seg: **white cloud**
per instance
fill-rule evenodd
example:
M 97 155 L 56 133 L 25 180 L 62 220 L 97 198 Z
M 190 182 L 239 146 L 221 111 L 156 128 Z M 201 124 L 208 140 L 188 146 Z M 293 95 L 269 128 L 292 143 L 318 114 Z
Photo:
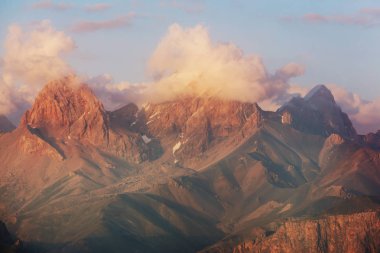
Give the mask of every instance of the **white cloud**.
M 103 74 L 98 76 L 92 77 L 85 80 L 94 92 L 101 100 L 104 104 L 107 110 L 114 110 L 125 105 L 130 102 L 134 102 L 139 104 L 142 100 L 144 91 L 147 89 L 147 85 L 143 84 L 136 84 L 130 83 L 126 81 L 123 82 L 115 83 L 111 75 L 107 74 Z
M 175 99 L 180 95 L 205 96 L 217 96 L 224 99 L 230 99 L 243 101 L 258 102 L 267 100 L 276 101 L 282 100 L 289 87 L 288 80 L 304 72 L 303 67 L 293 63 L 285 66 L 272 75 L 268 73 L 260 57 L 253 55 L 245 55 L 242 50 L 232 44 L 222 43 L 213 43 L 206 28 L 200 25 L 190 28 L 184 28 L 177 24 L 170 26 L 168 31 L 156 48 L 149 62 L 149 73 L 154 77 L 154 83 L 148 94 L 148 100 L 154 100 L 158 101 Z
M 11 25 L 8 30 L 5 43 L 5 52 L 1 66 L 0 95 L 7 98 L 2 100 L 0 107 L 0 113 L 11 113 L 18 109 L 20 104 L 31 103 L 37 93 L 45 83 L 71 72 L 71 70 L 67 63 L 62 59 L 62 54 L 67 53 L 73 50 L 75 46 L 73 40 L 63 32 L 55 30 L 51 25 L 49 21 L 45 20 L 33 26 L 32 31 L 25 31 L 18 25 Z
M 348 91 L 344 88 L 334 84 L 329 84 L 328 87 L 332 92 L 337 102 L 341 107 L 343 111 L 347 113 L 352 121 L 357 131 L 362 134 L 370 132 L 374 132 L 380 129 L 380 113 L 379 115 L 380 107 L 380 97 L 371 101 L 363 100 L 358 94 L 354 93 Z

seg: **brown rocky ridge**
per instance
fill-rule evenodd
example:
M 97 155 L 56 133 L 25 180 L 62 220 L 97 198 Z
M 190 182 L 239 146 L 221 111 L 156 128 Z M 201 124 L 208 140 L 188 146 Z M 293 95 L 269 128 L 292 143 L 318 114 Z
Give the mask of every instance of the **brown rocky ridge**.
M 278 228 L 274 231 L 262 234 L 251 241 L 244 242 L 231 249 L 235 253 L 250 253 L 254 252 L 271 253 L 311 252 L 322 253 L 336 253 L 340 252 L 355 253 L 380 252 L 380 211 L 373 211 L 348 215 L 340 215 L 328 216 L 317 219 L 291 219 L 285 222 Z

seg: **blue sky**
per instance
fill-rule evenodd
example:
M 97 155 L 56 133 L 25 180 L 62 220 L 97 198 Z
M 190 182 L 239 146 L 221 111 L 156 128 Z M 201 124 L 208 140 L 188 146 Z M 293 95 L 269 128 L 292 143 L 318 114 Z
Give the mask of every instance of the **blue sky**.
M 50 3 L 73 5 L 64 10 L 40 9 L 31 7 L 39 1 L 23 1 L 5 0 L 0 3 L 0 41 L 4 41 L 8 26 L 13 23 L 22 25 L 48 18 L 57 29 L 63 30 L 75 40 L 77 48 L 75 53 L 71 54 L 68 59 L 69 63 L 80 72 L 90 75 L 109 73 L 118 81 L 125 80 L 136 82 L 145 80 L 146 63 L 160 39 L 165 33 L 170 24 L 177 23 L 185 27 L 201 24 L 207 27 L 213 40 L 217 42 L 231 42 L 243 49 L 246 54 L 256 54 L 261 56 L 268 69 L 273 71 L 288 62 L 295 62 L 305 66 L 306 70 L 304 75 L 292 81 L 301 85 L 310 86 L 320 83 L 336 83 L 371 100 L 380 92 L 380 71 L 376 70 L 380 63 L 380 25 L 367 25 L 345 24 L 330 22 L 309 22 L 300 19 L 306 14 L 313 13 L 324 15 L 354 15 L 364 8 L 373 9 L 380 8 L 379 1 L 353 0 L 264 0 L 250 1 L 238 0 L 218 1 L 214 0 L 184 1 L 104 1 L 110 5 L 106 10 L 95 12 L 86 12 L 83 7 L 95 3 L 91 1 L 56 1 Z M 96 21 L 108 20 L 127 15 L 134 12 L 134 17 L 130 24 L 113 29 L 104 29 L 92 32 L 80 33 L 71 32 L 70 28 L 74 23 L 85 20 Z

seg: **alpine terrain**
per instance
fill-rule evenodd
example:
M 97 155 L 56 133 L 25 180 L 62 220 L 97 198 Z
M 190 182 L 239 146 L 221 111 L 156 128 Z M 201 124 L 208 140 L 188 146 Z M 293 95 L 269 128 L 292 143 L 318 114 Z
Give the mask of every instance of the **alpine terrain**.
M 332 93 L 323 85 L 318 85 L 305 96 L 293 98 L 276 111 L 264 111 L 257 103 L 247 103 L 208 96 L 197 97 L 185 96 L 161 103 L 148 103 L 141 107 L 130 103 L 115 111 L 107 111 L 89 87 L 73 75 L 47 83 L 16 128 L 4 116 L 0 117 L 0 219 L 7 225 L 0 223 L 0 249 L 30 252 L 273 252 L 380 252 L 380 132 L 364 135 L 358 135 L 349 118 L 336 103 Z

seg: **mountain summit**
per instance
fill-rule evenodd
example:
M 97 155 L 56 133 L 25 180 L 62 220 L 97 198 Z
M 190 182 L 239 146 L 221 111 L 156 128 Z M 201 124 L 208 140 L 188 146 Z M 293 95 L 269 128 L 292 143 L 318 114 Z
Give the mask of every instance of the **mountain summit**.
M 325 85 L 321 84 L 319 85 L 317 85 L 310 90 L 305 96 L 304 99 L 307 101 L 311 101 L 315 103 L 320 102 L 326 102 L 331 104 L 335 104 L 335 100 L 334 97 L 331 92 Z
M 114 127 L 110 120 L 110 113 L 105 110 L 103 105 L 88 86 L 80 81 L 78 77 L 71 75 L 52 81 L 45 86 L 37 96 L 31 109 L 26 112 L 23 117 L 19 128 L 24 129 L 24 132 L 31 132 L 38 140 L 42 140 L 49 144 L 66 156 L 74 152 L 72 147 L 77 147 L 81 146 L 112 154 L 114 156 L 129 160 L 135 162 L 140 162 L 151 159 L 152 149 L 151 144 L 145 142 L 139 133 L 133 132 L 126 128 Z
M 72 138 L 81 139 L 86 139 L 94 144 L 99 144 L 107 140 L 108 136 L 108 121 L 106 113 L 102 104 L 88 87 L 80 82 L 75 76 L 69 76 L 58 80 L 48 83 L 42 91 L 38 95 L 31 110 L 26 112 L 22 120 L 22 123 L 34 129 L 38 129 L 44 136 L 62 139 Z
M 285 118 L 287 118 L 288 123 L 298 130 L 314 134 L 320 134 L 328 137 L 331 133 L 336 133 L 350 139 L 357 139 L 357 134 L 349 118 L 346 113 L 342 112 L 341 108 L 337 105 L 331 91 L 323 85 L 316 85 L 304 98 L 298 97 L 293 98 L 277 111 Z

